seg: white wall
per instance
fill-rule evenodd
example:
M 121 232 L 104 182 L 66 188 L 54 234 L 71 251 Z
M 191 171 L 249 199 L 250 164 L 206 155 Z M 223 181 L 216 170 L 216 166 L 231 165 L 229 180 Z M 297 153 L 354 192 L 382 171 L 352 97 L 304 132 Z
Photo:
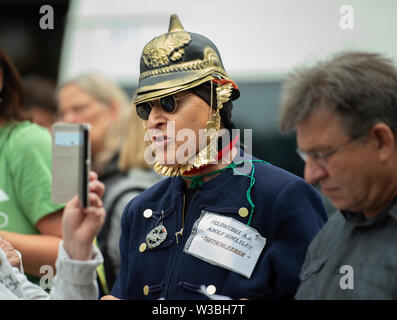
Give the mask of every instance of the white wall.
M 63 47 L 60 71 L 60 81 L 81 72 L 96 70 L 105 72 L 116 80 L 129 85 L 136 85 L 139 74 L 139 61 L 141 52 L 145 44 L 154 37 L 167 32 L 169 17 L 172 13 L 177 13 L 186 31 L 201 33 L 211 39 L 217 46 L 221 54 L 226 69 L 235 81 L 281 79 L 293 66 L 323 58 L 329 54 L 344 49 L 361 49 L 377 51 L 397 60 L 397 0 L 247 0 L 216 1 L 212 0 L 150 0 L 72 0 Z M 354 11 L 354 29 L 341 30 L 340 23 L 343 14 L 338 11 L 344 5 L 350 5 Z

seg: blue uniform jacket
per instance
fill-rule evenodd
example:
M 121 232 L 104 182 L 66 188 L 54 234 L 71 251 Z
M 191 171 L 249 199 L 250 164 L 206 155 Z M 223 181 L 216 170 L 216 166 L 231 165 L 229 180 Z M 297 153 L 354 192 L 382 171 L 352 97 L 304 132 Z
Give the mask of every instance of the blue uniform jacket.
M 308 246 L 327 219 L 324 207 L 316 190 L 302 179 L 284 170 L 266 163 L 254 162 L 256 180 L 251 192 L 251 198 L 256 207 L 251 222 L 251 227 L 257 230 L 267 241 L 250 278 L 206 262 L 183 251 L 185 245 L 195 222 L 200 216 L 202 210 L 229 216 L 246 224 L 249 217 L 242 217 L 238 214 L 240 207 L 251 208 L 246 196 L 251 180 L 244 176 L 234 174 L 232 169 L 228 169 L 205 183 L 195 192 L 188 209 L 184 211 L 184 183 L 181 177 L 168 178 L 161 181 L 130 201 L 125 209 L 122 219 L 122 231 L 120 241 L 120 250 L 121 256 L 120 271 L 111 294 L 123 299 L 207 299 L 199 290 L 201 285 L 208 286 L 212 285 L 212 291 L 216 290 L 216 294 L 229 296 L 234 299 L 244 298 L 253 299 L 278 299 L 293 298 L 299 285 L 299 275 Z M 168 233 L 166 240 L 159 247 L 152 249 L 144 248 L 146 236 L 156 225 L 163 211 L 163 224 Z M 142 213 L 147 209 L 151 209 L 154 213 L 147 219 Z M 178 244 L 175 233 L 181 230 L 184 223 L 183 235 L 178 237 Z

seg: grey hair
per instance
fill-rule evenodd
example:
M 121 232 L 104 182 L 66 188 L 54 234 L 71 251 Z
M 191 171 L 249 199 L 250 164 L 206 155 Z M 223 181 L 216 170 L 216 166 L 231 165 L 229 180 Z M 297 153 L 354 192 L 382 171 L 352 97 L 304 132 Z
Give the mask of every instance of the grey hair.
M 297 125 L 319 107 L 325 107 L 339 115 L 347 134 L 353 137 L 358 137 L 366 134 L 374 124 L 381 122 L 387 124 L 395 133 L 397 128 L 397 70 L 391 60 L 379 54 L 355 51 L 340 53 L 325 61 L 319 62 L 315 66 L 298 68 L 288 76 L 282 87 L 281 108 L 281 117 L 279 123 L 280 130 L 286 132 L 295 129 Z
M 106 133 L 103 150 L 99 152 L 93 161 L 93 169 L 100 173 L 101 173 L 105 166 L 120 149 L 124 141 L 128 124 L 128 120 L 131 110 L 129 98 L 122 88 L 121 88 L 113 81 L 102 73 L 96 72 L 92 72 L 79 75 L 60 84 L 57 89 L 56 94 L 57 98 L 59 95 L 59 90 L 68 85 L 76 85 L 93 97 L 106 105 L 110 105 L 111 102 L 115 102 L 118 106 L 118 112 L 116 121 L 109 127 Z

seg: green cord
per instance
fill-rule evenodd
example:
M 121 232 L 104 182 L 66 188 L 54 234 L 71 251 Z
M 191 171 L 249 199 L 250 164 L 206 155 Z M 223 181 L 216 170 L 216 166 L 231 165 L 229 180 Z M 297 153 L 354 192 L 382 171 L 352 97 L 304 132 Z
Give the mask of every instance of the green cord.
M 254 176 L 255 168 L 253 162 L 260 162 L 269 164 L 268 162 L 261 160 L 244 160 L 237 164 L 239 165 L 245 162 L 250 162 L 252 167 L 251 174 L 250 176 L 244 174 L 239 172 L 238 170 L 233 167 L 234 172 L 238 174 L 239 175 L 244 176 L 248 178 L 250 178 L 250 185 L 248 189 L 247 190 L 247 200 L 249 203 L 251 207 L 251 211 L 247 224 L 248 227 L 249 225 L 250 227 L 253 214 L 255 207 L 254 203 L 252 202 L 251 195 L 251 190 L 254 185 L 256 180 L 255 180 Z
M 203 178 L 206 177 L 217 174 L 218 173 L 226 170 L 230 168 L 234 168 L 236 165 L 235 163 L 231 163 L 231 164 L 224 168 L 210 172 L 206 174 L 192 177 L 184 176 L 182 175 L 183 178 L 191 180 L 191 184 L 189 185 L 189 189 L 192 189 L 196 187 L 201 187 L 203 184 L 204 183 Z
M 250 185 L 246 192 L 247 200 L 251 207 L 251 212 L 246 226 L 250 226 L 255 206 L 251 198 L 251 190 L 254 185 L 256 181 L 254 177 L 255 168 L 253 162 L 260 162 L 269 164 L 267 161 L 259 160 L 243 160 L 237 163 L 232 163 L 226 167 L 203 175 L 193 177 L 181 176 L 186 179 L 190 179 L 192 181 L 189 187 L 189 190 L 198 186 L 201 187 L 204 182 L 202 178 L 213 175 L 226 170 L 232 168 L 235 173 L 242 176 L 246 177 L 250 179 Z M 250 162 L 252 167 L 251 174 L 249 175 L 244 174 L 238 171 L 238 170 L 234 168 L 246 162 Z

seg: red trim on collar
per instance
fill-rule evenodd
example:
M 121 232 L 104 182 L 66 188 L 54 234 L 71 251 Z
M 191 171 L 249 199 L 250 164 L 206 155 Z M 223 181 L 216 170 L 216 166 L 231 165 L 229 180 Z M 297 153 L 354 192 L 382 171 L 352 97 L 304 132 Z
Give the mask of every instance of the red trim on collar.
M 235 146 L 239 138 L 239 134 L 237 133 L 233 140 L 226 146 L 221 150 L 219 151 L 216 159 L 217 161 L 219 160 L 228 152 Z M 215 164 L 208 164 L 198 168 L 194 168 L 188 171 L 183 174 L 184 176 L 189 175 L 195 174 L 214 165 Z

